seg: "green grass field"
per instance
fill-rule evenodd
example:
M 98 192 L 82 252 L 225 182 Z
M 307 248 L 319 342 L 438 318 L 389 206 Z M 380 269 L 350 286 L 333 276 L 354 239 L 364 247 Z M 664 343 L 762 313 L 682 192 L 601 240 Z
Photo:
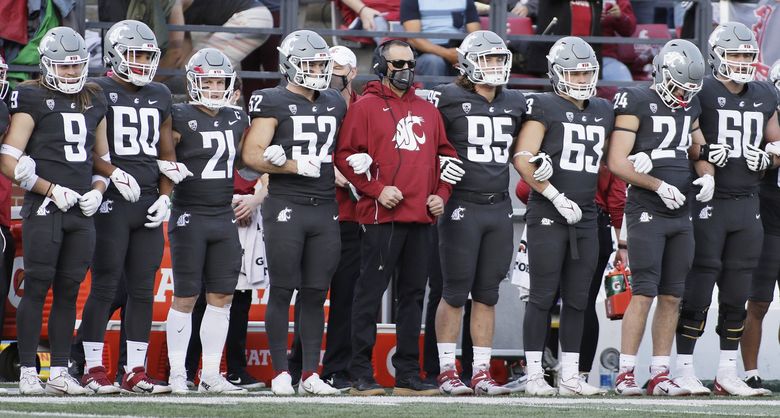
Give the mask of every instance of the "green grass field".
M 197 395 L 156 397 L 125 395 L 109 397 L 23 397 L 12 395 L 0 396 L 0 417 L 23 417 L 36 416 L 59 417 L 96 416 L 224 417 L 233 418 L 267 416 L 279 417 L 294 416 L 338 417 L 355 416 L 385 417 L 438 416 L 521 416 L 528 417 L 559 415 L 629 418 L 632 414 L 660 416 L 701 415 L 718 416 L 780 416 L 780 396 L 747 399 L 741 398 L 708 397 L 686 398 L 621 398 L 614 396 L 591 398 L 539 398 L 520 396 L 497 398 L 408 398 L 387 396 L 383 397 L 363 398 L 345 396 L 337 397 L 274 397 L 266 390 L 243 396 L 222 397 Z

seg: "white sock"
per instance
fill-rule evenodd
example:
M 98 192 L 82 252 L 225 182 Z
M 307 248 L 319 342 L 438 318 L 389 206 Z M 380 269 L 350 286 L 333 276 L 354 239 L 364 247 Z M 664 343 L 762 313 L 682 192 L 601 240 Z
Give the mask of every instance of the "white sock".
M 85 368 L 87 372 L 92 368 L 102 366 L 102 362 L 104 342 L 88 342 L 84 341 L 83 344 L 83 348 L 85 356 L 86 363 Z
M 212 376 L 219 374 L 220 364 L 228 330 L 230 309 L 229 305 L 222 307 L 218 307 L 208 304 L 205 310 L 200 329 L 200 336 L 202 347 L 202 376 Z
M 483 370 L 489 370 L 492 351 L 492 347 L 483 347 L 473 346 L 473 362 L 472 364 L 474 373 Z
M 651 359 L 650 374 L 653 376 L 664 372 L 669 369 L 670 361 L 670 356 L 652 356 Z
M 721 350 L 717 374 L 717 377 L 732 377 L 736 376 L 737 372 L 737 364 L 738 350 Z
M 542 357 L 543 351 L 525 351 L 527 366 L 527 375 L 530 377 L 539 374 L 543 374 Z
M 455 364 L 456 358 L 456 343 L 437 343 L 438 354 L 439 358 L 440 372 L 445 372 L 456 368 Z M 475 361 L 476 359 L 476 353 L 475 355 Z
M 754 370 L 746 370 L 746 378 L 757 377 L 759 377 L 759 373 L 757 369 L 752 369 Z
M 180 312 L 171 308 L 169 310 L 166 322 L 166 331 L 168 355 L 171 369 L 171 374 L 177 373 L 178 374 L 186 373 L 185 363 L 187 350 L 192 330 L 192 314 Z
M 579 370 L 579 353 L 575 352 L 561 352 L 561 380 L 568 380 L 574 377 L 578 376 Z
M 49 380 L 51 380 L 59 376 L 64 373 L 67 374 L 68 372 L 68 368 L 66 367 L 57 366 L 54 366 L 50 367 L 50 375 Z
M 144 367 L 145 365 L 146 355 L 148 347 L 148 343 L 127 340 L 126 344 L 127 348 L 127 363 L 125 367 L 126 373 L 132 372 L 133 369 L 137 367 Z
M 621 353 L 619 357 L 619 361 L 620 373 L 631 371 L 635 368 L 636 360 L 636 355 L 630 355 Z
M 678 354 L 676 358 L 676 371 L 678 375 L 685 377 L 695 377 L 695 371 L 693 361 L 693 354 Z

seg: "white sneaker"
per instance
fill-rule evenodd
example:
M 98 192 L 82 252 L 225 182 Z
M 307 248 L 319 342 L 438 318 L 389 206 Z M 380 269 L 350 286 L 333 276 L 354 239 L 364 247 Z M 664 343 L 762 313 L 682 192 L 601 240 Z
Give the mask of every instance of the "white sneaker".
M 171 389 L 171 393 L 177 395 L 185 395 L 193 393 L 189 389 L 187 382 L 186 373 L 172 373 L 169 377 L 168 383 Z
M 590 385 L 581 375 L 577 374 L 566 380 L 560 379 L 558 383 L 558 394 L 562 396 L 571 396 L 580 395 L 584 396 L 601 395 L 606 394 L 606 390 Z
M 198 388 L 198 393 L 215 393 L 228 395 L 241 394 L 247 394 L 248 390 L 234 385 L 228 381 L 225 377 L 220 374 L 215 374 L 217 375 L 207 376 L 201 375 L 200 382 Z
M 301 381 L 298 387 L 298 395 L 336 395 L 341 393 L 339 390 L 329 385 L 322 380 L 317 373 L 314 373 L 304 381 Z
M 703 385 L 701 381 L 697 377 L 693 376 L 680 376 L 673 379 L 674 383 L 681 388 L 686 389 L 690 392 L 691 395 L 697 396 L 706 395 L 710 395 L 711 393 L 710 389 Z
M 525 392 L 528 375 L 522 375 L 517 378 L 506 383 L 503 387 L 509 389 L 511 393 L 521 393 Z
M 278 395 L 295 395 L 295 391 L 291 384 L 292 380 L 290 374 L 287 372 L 283 372 L 272 379 L 271 383 L 271 387 L 273 394 Z
M 557 393 L 556 389 L 550 386 L 546 381 L 543 373 L 538 373 L 528 377 L 525 390 L 526 394 L 534 396 L 552 396 Z
M 735 375 L 732 376 L 716 377 L 714 384 L 715 391 L 715 395 L 751 396 L 763 396 L 762 392 L 749 386 Z
M 57 376 L 50 376 L 45 387 L 45 391 L 47 394 L 58 395 L 83 395 L 92 394 L 92 391 L 81 386 L 79 382 L 66 371 Z
M 41 381 L 36 372 L 28 373 L 22 372 L 20 376 L 19 387 L 19 393 L 22 395 L 41 395 L 45 394 L 45 392 L 42 381 Z

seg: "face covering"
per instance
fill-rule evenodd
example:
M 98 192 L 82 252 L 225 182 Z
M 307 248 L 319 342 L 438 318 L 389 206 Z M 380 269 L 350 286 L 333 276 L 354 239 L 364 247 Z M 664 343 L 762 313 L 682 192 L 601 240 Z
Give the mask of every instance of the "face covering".
M 333 74 L 331 80 L 330 87 L 337 90 L 341 92 L 345 90 L 349 83 L 347 76 L 343 75 L 339 75 Z
M 414 70 L 407 68 L 400 70 L 391 70 L 388 76 L 390 83 L 396 88 L 403 91 L 407 90 L 412 86 L 414 78 Z

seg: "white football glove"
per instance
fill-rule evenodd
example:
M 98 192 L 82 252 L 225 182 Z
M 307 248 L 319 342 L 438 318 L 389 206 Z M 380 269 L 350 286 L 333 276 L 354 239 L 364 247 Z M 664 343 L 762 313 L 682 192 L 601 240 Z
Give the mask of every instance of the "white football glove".
M 55 184 L 51 191 L 52 195 L 51 198 L 62 212 L 65 212 L 78 203 L 81 196 L 73 190 L 66 187 Z
M 769 154 L 775 156 L 780 156 L 780 141 L 774 141 L 776 142 L 771 142 L 767 143 L 765 147 L 765 151 Z
M 174 184 L 178 184 L 187 177 L 194 175 L 183 163 L 171 161 L 163 160 L 156 160 L 160 172 L 170 179 Z
M 465 171 L 461 166 L 463 164 L 461 160 L 453 157 L 439 156 L 441 172 L 440 177 L 441 180 L 450 184 L 454 185 L 461 181 Z
M 353 169 L 354 173 L 360 175 L 366 173 L 369 169 L 372 163 L 373 163 L 373 159 L 366 153 L 357 153 L 349 156 L 345 159 L 348 163 Z
M 733 149 L 729 144 L 705 144 L 701 146 L 699 160 L 705 160 L 719 167 L 724 167 L 728 160 L 730 151 Z
M 171 203 L 170 199 L 167 195 L 163 194 L 148 208 L 147 213 L 148 213 L 147 218 L 150 221 L 143 225 L 148 228 L 155 228 L 161 225 L 161 224 L 165 219 L 170 209 Z
M 684 195 L 675 186 L 662 182 L 656 192 L 662 200 L 667 207 L 672 210 L 680 208 L 684 203 L 686 199 Z
M 296 159 L 297 165 L 297 174 L 302 176 L 316 178 L 320 178 L 320 172 L 322 160 L 316 156 L 311 156 L 303 155 Z
M 23 155 L 18 161 L 16 166 L 14 170 L 14 177 L 17 182 L 22 183 L 28 180 L 33 177 L 36 173 L 36 164 L 34 160 L 27 155 Z
M 559 193 L 555 187 L 550 183 L 541 194 L 552 202 L 556 209 L 566 220 L 569 225 L 575 224 L 581 220 L 582 216 L 582 211 L 576 203 L 565 197 L 564 193 Z
M 263 156 L 264 160 L 269 161 L 272 165 L 277 166 L 283 166 L 287 160 L 285 152 L 282 146 L 278 145 L 271 145 L 264 150 Z
M 94 215 L 97 211 L 102 202 L 103 194 L 98 190 L 94 189 L 82 195 L 79 199 L 79 205 L 84 215 L 88 217 Z
M 130 202 L 137 202 L 140 197 L 140 187 L 134 177 L 119 168 L 116 168 L 111 175 L 110 178 L 114 185 L 123 197 L 126 200 Z
M 752 171 L 757 172 L 765 170 L 771 165 L 771 160 L 768 153 L 755 146 L 750 144 L 746 144 L 744 150 L 744 156 L 746 160 L 748 168 Z
M 699 186 L 701 186 L 701 190 L 695 197 L 697 201 L 702 202 L 706 202 L 710 201 L 713 197 L 715 184 L 714 177 L 709 174 L 705 174 L 692 182 L 692 184 Z
M 635 172 L 642 174 L 646 174 L 650 172 L 653 168 L 653 163 L 651 157 L 647 153 L 643 152 L 639 152 L 639 153 L 628 156 L 628 160 L 632 162 L 634 167 Z
M 545 181 L 552 177 L 553 173 L 553 166 L 551 157 L 547 154 L 543 152 L 539 152 L 537 155 L 529 159 L 529 163 L 538 164 L 537 169 L 533 172 L 533 177 L 536 181 L 541 182 Z

